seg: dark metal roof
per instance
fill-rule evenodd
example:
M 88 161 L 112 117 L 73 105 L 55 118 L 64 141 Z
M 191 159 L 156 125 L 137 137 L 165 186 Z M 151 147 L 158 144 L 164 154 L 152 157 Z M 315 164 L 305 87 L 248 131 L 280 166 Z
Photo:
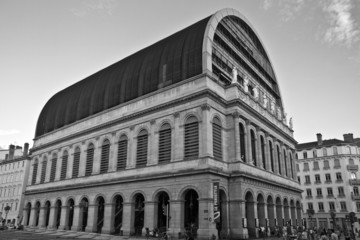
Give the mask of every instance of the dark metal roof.
M 161 88 L 181 81 L 202 73 L 202 53 L 203 41 L 206 27 L 210 17 L 208 17 L 154 44 L 98 72 L 57 93 L 46 103 L 39 116 L 36 129 L 35 138 L 79 120 L 133 99 Z

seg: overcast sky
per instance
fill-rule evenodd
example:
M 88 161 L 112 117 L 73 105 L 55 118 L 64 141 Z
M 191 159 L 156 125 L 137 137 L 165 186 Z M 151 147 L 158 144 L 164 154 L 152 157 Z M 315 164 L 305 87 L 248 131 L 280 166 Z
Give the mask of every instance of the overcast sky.
M 263 42 L 275 69 L 288 118 L 293 117 L 295 139 L 300 143 L 316 140 L 316 133 L 322 133 L 324 139 L 336 138 L 341 139 L 344 133 L 354 133 L 354 137 L 360 137 L 360 115 L 359 111 L 360 75 L 360 0 L 238 0 L 233 1 L 191 0 L 131 0 L 125 1 L 101 0 L 0 0 L 0 81 L 1 85 L 0 101 L 1 105 L 0 120 L 0 147 L 7 148 L 9 144 L 23 145 L 27 141 L 32 147 L 37 119 L 45 103 L 57 92 L 117 61 L 210 15 L 223 8 L 233 8 L 239 11 L 252 23 Z

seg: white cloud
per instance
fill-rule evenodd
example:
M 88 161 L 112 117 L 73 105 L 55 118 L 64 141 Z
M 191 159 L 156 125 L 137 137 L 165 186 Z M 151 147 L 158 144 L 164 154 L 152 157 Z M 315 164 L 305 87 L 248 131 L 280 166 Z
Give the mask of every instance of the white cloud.
M 266 11 L 267 10 L 271 8 L 272 7 L 272 3 L 271 0 L 264 0 L 263 7 Z
M 0 128 L 0 136 L 11 135 L 15 134 L 20 133 L 20 131 L 16 129 L 6 130 L 1 130 Z
M 291 20 L 295 19 L 302 9 L 306 0 L 282 0 L 274 2 L 274 1 L 269 0 L 265 0 L 263 4 L 263 6 L 264 10 L 268 10 L 273 7 L 278 11 L 279 11 L 281 18 L 282 21 L 287 22 Z M 276 4 L 276 6 L 273 5 Z
M 112 16 L 115 7 L 116 9 L 117 3 L 115 0 L 87 0 L 82 2 L 82 6 L 78 8 L 71 9 L 72 13 L 77 16 L 82 17 L 96 12 Z
M 353 8 L 352 4 L 350 0 L 334 0 L 324 6 L 323 5 L 323 9 L 327 14 L 329 18 L 329 26 L 326 30 L 324 36 L 324 41 L 331 44 L 341 44 L 350 47 L 354 43 L 358 41 L 360 36 L 360 32 L 356 23 L 351 15 L 351 9 Z

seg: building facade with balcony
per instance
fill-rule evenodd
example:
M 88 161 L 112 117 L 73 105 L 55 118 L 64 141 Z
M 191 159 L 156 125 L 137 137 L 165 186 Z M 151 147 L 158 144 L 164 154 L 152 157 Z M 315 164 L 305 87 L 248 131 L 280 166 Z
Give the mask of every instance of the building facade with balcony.
M 269 234 L 278 226 L 282 226 L 287 222 L 294 225 L 301 224 L 301 189 L 296 179 L 295 158 L 295 142 L 291 125 L 287 123 L 277 81 L 265 49 L 254 29 L 245 17 L 233 9 L 224 9 L 120 61 L 57 93 L 45 105 L 39 117 L 31 157 L 32 164 L 26 194 L 24 217 L 26 226 L 41 229 L 55 229 L 130 235 L 135 234 L 144 234 L 146 228 L 166 230 L 176 238 L 187 230 L 201 239 L 220 234 L 237 238 L 258 237 L 260 227 L 266 228 Z
M 359 195 L 360 177 L 359 171 L 360 157 L 359 139 L 354 139 L 352 134 L 344 134 L 344 140 L 335 139 L 323 140 L 321 134 L 317 134 L 317 141 L 298 144 L 296 156 L 297 160 L 297 176 L 303 190 L 302 199 L 304 216 L 309 226 L 329 228 L 333 228 L 333 219 L 330 212 L 335 212 L 335 222 L 338 228 L 344 229 L 349 227 L 349 221 L 347 217 L 350 212 L 355 212 L 357 217 L 360 217 L 360 199 Z
M 0 210 L 3 220 L 7 223 L 17 224 L 21 219 L 23 213 L 24 199 L 24 194 L 25 188 L 27 184 L 28 178 L 28 174 L 30 167 L 30 159 L 28 156 L 28 150 L 29 144 L 25 142 L 24 149 L 18 146 L 10 145 L 9 150 L 2 150 L 4 159 L 0 159 Z M 10 210 L 6 214 L 5 207 L 10 206 Z

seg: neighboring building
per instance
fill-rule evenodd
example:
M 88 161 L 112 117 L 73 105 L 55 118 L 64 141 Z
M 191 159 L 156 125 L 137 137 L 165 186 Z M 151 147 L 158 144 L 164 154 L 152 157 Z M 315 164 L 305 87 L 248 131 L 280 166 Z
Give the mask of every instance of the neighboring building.
M 295 142 L 291 128 L 287 125 L 278 84 L 272 66 L 262 43 L 250 23 L 237 10 L 225 9 L 214 14 L 114 64 L 55 94 L 45 105 L 39 117 L 31 157 L 32 164 L 26 195 L 25 226 L 43 229 L 66 229 L 127 235 L 144 233 L 145 228 L 167 230 L 176 238 L 188 229 L 204 240 L 217 233 L 216 225 L 222 234 L 237 238 L 257 237 L 259 228 L 267 225 L 272 229 L 285 223 L 301 224 L 301 188 L 296 180 L 295 159 Z
M 308 223 L 308 226 L 313 226 L 329 228 L 333 228 L 333 221 L 330 213 L 334 211 L 337 225 L 342 228 L 349 225 L 349 220 L 345 217 L 351 212 L 355 212 L 356 216 L 360 218 L 360 197 L 359 190 L 360 182 L 359 167 L 360 161 L 359 157 L 360 151 L 358 139 L 354 139 L 352 134 L 344 134 L 344 140 L 333 139 L 323 140 L 320 132 L 317 136 L 317 141 L 297 144 L 297 176 L 303 190 L 302 197 L 304 216 Z M 313 209 L 315 214 L 308 214 L 308 209 Z
M 6 206 L 10 206 L 10 209 L 7 215 L 7 221 L 16 224 L 18 221 L 18 215 L 21 219 L 23 213 L 24 199 L 24 193 L 27 181 L 28 181 L 28 175 L 30 163 L 30 159 L 28 156 L 28 150 L 29 144 L 25 143 L 24 147 L 24 151 L 22 151 L 22 147 L 11 145 L 7 151 L 7 153 L 1 156 L 6 156 L 5 159 L 0 159 L 0 212 L 2 212 L 2 216 L 5 220 L 5 210 L 4 210 Z
M 10 150 L 10 146 L 9 149 L 0 149 L 0 162 L 5 161 L 3 160 L 8 160 L 9 158 Z M 12 149 L 12 152 L 13 156 L 11 157 L 15 158 L 23 155 L 22 148 L 23 147 L 19 146 L 9 145 L 14 147 L 14 149 Z

